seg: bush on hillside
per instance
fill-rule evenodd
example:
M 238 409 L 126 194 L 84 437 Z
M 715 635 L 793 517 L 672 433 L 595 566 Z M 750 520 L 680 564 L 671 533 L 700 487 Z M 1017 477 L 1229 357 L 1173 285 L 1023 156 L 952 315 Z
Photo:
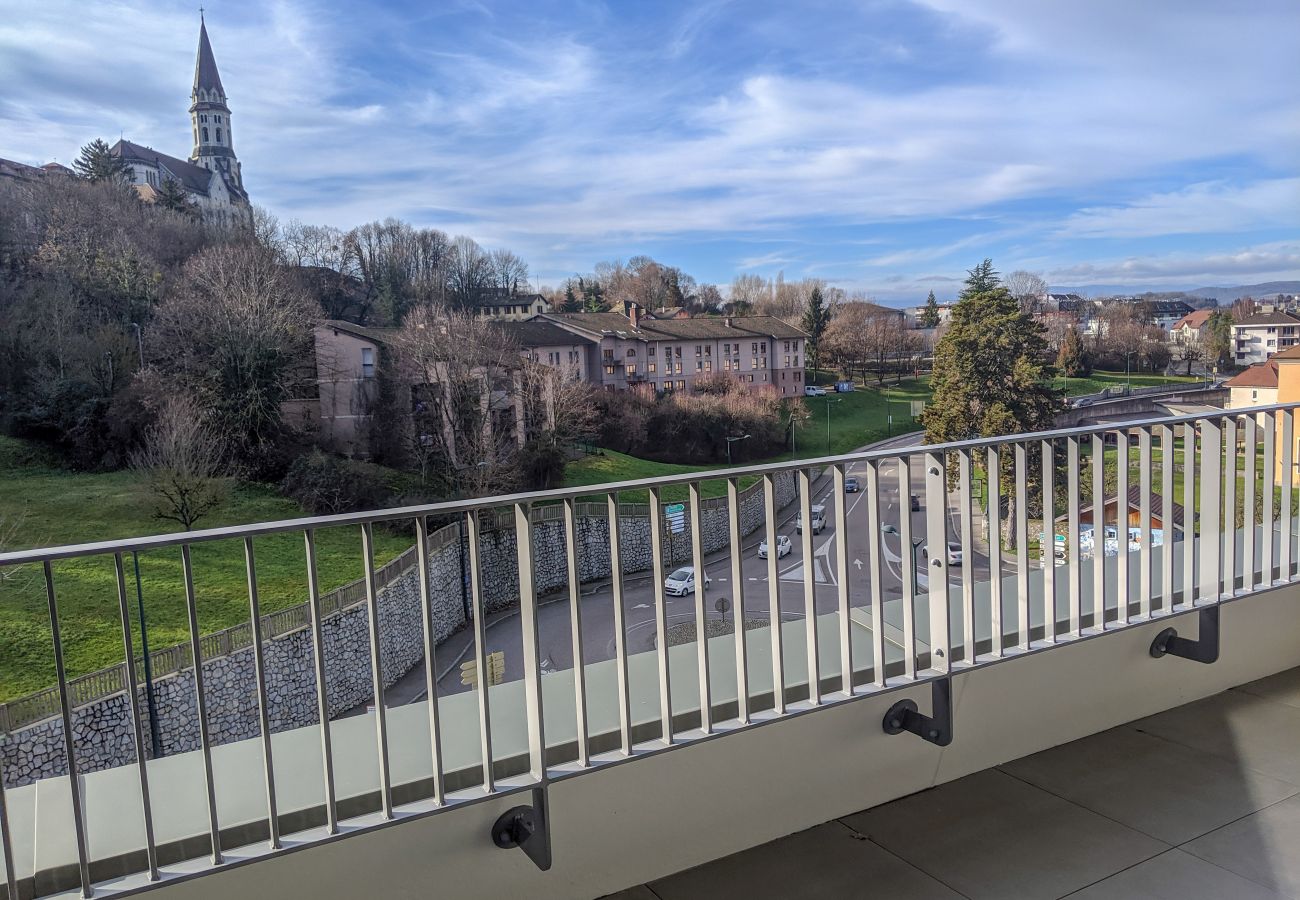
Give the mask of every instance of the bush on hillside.
M 280 485 L 281 493 L 295 500 L 311 513 L 320 515 L 337 514 L 386 507 L 402 494 L 402 486 L 392 472 L 376 465 L 329 455 L 318 450 L 299 457 L 291 463 Z

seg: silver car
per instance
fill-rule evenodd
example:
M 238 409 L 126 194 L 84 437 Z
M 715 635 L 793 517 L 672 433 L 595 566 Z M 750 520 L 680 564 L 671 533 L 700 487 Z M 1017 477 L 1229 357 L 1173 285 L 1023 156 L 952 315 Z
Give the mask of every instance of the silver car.
M 686 566 L 678 569 L 668 576 L 664 584 L 665 593 L 674 596 L 683 596 L 695 593 L 696 589 L 695 571 L 693 566 Z M 707 587 L 711 580 L 706 573 L 703 584 Z

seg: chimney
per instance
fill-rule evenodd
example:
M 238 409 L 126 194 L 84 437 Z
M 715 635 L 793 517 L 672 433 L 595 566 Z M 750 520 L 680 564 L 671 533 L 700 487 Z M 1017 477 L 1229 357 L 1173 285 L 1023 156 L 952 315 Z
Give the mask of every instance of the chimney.
M 724 318 L 724 326 L 729 328 L 732 327 L 732 316 L 728 316 Z
M 625 301 L 624 304 L 625 315 L 628 317 L 633 328 L 639 328 L 640 314 L 641 310 L 639 305 L 632 301 Z

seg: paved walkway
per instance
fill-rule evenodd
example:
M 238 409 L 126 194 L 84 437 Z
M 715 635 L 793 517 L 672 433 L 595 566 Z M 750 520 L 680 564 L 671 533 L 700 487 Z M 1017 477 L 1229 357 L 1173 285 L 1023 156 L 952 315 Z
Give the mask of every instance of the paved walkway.
M 1164 900 L 1274 900 L 1300 897 L 1300 672 L 1298 668 L 870 809 L 612 896 L 610 900 L 696 900 L 700 898 L 835 898 L 1002 900 L 1006 898 L 1158 898 Z

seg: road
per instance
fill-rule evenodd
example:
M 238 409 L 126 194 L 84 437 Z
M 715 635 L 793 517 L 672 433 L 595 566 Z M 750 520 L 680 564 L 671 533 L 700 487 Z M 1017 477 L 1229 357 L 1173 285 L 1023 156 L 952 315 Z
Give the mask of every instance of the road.
M 882 594 L 887 609 L 902 598 L 902 569 L 912 553 L 899 544 L 900 513 L 909 515 L 914 540 L 926 535 L 922 463 L 918 458 L 909 468 L 909 492 L 921 498 L 921 509 L 906 512 L 907 497 L 900 498 L 896 464 L 882 466 L 880 497 L 883 550 Z M 769 563 L 756 555 L 766 529 L 760 528 L 743 542 L 740 585 L 731 580 L 730 549 L 706 557 L 705 570 L 711 580 L 703 598 L 710 618 L 722 617 L 715 604 L 725 598 L 727 608 L 743 595 L 747 618 L 770 619 Z M 817 614 L 833 613 L 838 607 L 838 560 L 835 541 L 833 481 L 827 474 L 813 482 L 813 503 L 827 506 L 827 527 L 814 537 L 812 559 Z M 868 496 L 865 490 L 845 495 L 850 605 L 868 609 L 872 603 L 866 567 L 869 561 Z M 585 664 L 613 658 L 615 650 L 613 587 L 607 582 L 586 587 L 580 597 Z M 782 619 L 787 621 L 805 618 L 803 539 L 794 531 L 798 502 L 778 513 L 778 533 L 791 537 L 792 551 L 778 561 L 778 593 Z M 658 639 L 655 611 L 655 585 L 648 575 L 637 573 L 624 579 L 625 630 L 629 654 L 653 650 Z M 561 670 L 573 665 L 568 593 L 544 600 L 538 611 L 539 643 L 544 671 Z M 492 615 L 485 626 L 488 652 L 504 652 L 506 681 L 522 678 L 522 641 L 517 610 Z M 474 658 L 473 629 L 464 629 L 440 645 L 437 662 L 440 696 L 468 690 L 461 682 L 460 663 Z M 386 692 L 385 704 L 391 706 L 422 700 L 426 694 L 423 662 Z M 695 620 L 697 597 L 666 597 L 666 620 L 669 627 Z M 977 551 L 966 564 L 975 566 L 976 579 L 988 578 L 988 558 Z M 958 534 L 955 498 L 949 497 L 949 536 Z M 858 464 L 848 470 L 865 488 L 864 465 Z M 949 580 L 959 584 L 962 570 L 950 567 Z

